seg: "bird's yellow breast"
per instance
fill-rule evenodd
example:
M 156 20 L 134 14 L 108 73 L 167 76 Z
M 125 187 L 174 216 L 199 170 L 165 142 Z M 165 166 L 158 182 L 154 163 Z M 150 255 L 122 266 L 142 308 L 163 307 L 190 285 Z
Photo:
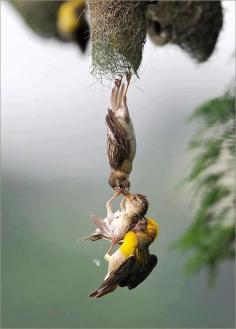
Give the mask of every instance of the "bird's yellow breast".
M 129 257 L 135 254 L 135 250 L 138 244 L 138 240 L 136 235 L 134 232 L 130 231 L 125 235 L 124 240 L 122 244 L 119 249 L 119 250 L 124 256 L 128 258 Z

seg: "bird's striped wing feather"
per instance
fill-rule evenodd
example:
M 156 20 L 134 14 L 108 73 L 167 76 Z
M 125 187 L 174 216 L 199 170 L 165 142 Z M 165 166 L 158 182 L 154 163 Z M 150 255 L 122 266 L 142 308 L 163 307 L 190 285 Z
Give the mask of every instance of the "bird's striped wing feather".
M 127 135 L 126 131 L 119 121 L 115 116 L 112 110 L 108 109 L 108 114 L 106 115 L 107 133 L 107 148 L 108 156 L 110 164 L 113 169 L 118 170 L 122 165 L 125 160 L 129 158 L 131 146 L 130 145 L 130 141 Z
M 112 272 L 109 276 L 101 285 L 98 289 L 89 295 L 89 297 L 99 298 L 113 291 L 117 288 L 119 284 L 132 274 L 134 269 L 134 265 L 136 261 L 135 256 L 131 256 L 116 270 Z

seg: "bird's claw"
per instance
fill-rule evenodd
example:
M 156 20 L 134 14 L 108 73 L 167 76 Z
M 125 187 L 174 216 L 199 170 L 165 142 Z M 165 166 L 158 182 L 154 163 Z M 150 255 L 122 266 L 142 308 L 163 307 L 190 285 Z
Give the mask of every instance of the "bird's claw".
M 121 194 L 123 189 L 119 187 L 115 187 L 114 189 L 115 191 L 115 195 L 118 196 Z
M 119 79 L 115 79 L 115 84 L 117 88 L 118 86 L 118 89 L 121 85 L 122 79 L 122 75 L 119 75 L 120 78 Z
M 126 74 L 127 85 L 128 84 L 129 85 L 131 78 L 132 74 L 130 72 Z
M 117 239 L 113 237 L 111 241 L 112 247 L 117 243 Z

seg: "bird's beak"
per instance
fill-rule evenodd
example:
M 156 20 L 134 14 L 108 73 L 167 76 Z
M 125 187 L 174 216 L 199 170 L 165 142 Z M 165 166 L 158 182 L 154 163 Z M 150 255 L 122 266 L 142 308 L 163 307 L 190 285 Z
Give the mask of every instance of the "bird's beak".
M 128 192 L 126 192 L 125 197 L 126 199 L 131 200 L 132 198 L 132 194 Z

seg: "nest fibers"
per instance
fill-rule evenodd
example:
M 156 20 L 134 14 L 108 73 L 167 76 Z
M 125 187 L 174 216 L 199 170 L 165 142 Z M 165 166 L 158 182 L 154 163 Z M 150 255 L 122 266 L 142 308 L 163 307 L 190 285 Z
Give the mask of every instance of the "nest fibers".
M 128 72 L 136 74 L 141 63 L 143 47 L 146 39 L 146 32 L 147 24 L 146 11 L 148 2 L 139 0 L 135 1 L 117 0 L 88 0 L 91 16 L 92 59 L 93 67 L 92 72 L 94 75 L 101 78 L 104 77 L 112 79 L 122 74 L 122 76 Z

